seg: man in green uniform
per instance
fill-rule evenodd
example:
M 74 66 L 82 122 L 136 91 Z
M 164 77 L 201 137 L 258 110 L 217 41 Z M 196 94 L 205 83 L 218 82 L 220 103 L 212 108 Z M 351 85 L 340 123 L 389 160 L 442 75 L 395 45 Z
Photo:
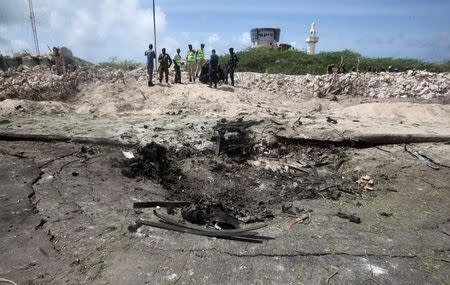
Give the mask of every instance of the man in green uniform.
M 204 50 L 205 44 L 202 43 L 200 47 L 201 48 L 196 51 L 196 61 L 197 65 L 196 70 L 196 78 L 198 78 L 199 74 L 200 73 L 203 66 L 205 62 L 205 54 Z
M 160 83 L 162 83 L 163 75 L 165 75 L 165 79 L 166 83 L 168 83 L 169 71 L 169 69 L 172 64 L 172 60 L 168 54 L 167 55 L 166 50 L 167 49 L 163 48 L 161 53 L 158 58 L 158 62 L 160 63 L 159 72 L 159 79 Z
M 189 48 L 186 59 L 187 63 L 187 69 L 189 76 L 189 82 L 192 82 L 192 78 L 195 82 L 195 53 L 192 47 L 193 46 L 189 44 L 188 47 Z
M 227 67 L 226 82 L 227 85 L 228 83 L 228 76 L 229 74 L 231 80 L 231 84 L 233 87 L 235 82 L 234 79 L 234 75 L 237 65 L 237 64 L 239 61 L 237 56 L 233 48 L 229 48 L 230 56 Z
M 176 51 L 177 53 L 174 57 L 173 59 L 175 72 L 175 83 L 177 83 L 181 84 L 181 61 L 180 50 L 179 47 Z

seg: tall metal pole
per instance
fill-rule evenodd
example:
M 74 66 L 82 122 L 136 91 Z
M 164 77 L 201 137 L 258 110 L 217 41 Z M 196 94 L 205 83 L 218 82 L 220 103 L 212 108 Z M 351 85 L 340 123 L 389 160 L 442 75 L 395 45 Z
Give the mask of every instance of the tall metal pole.
M 155 8 L 155 0 L 153 0 L 153 16 L 154 32 L 154 45 L 156 56 L 158 53 L 157 49 L 156 32 L 156 25 Z M 158 60 L 155 61 L 156 71 L 158 68 Z
M 30 13 L 30 20 L 32 28 L 34 43 L 36 52 L 39 57 L 40 54 L 39 45 L 38 41 L 37 32 L 35 21 L 34 9 L 33 8 L 32 0 L 28 0 L 29 7 Z

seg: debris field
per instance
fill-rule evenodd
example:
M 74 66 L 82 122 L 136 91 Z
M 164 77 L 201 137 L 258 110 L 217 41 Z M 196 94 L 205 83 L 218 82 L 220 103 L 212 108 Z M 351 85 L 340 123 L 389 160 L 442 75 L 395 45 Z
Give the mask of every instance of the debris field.
M 53 75 L 45 66 L 20 67 L 0 73 L 0 226 L 0 277 L 21 284 L 391 284 L 447 284 L 450 280 L 450 221 L 450 158 L 450 74 L 421 71 L 292 76 L 276 74 L 236 73 L 236 88 L 221 83 L 217 91 L 199 83 L 163 84 L 148 89 L 144 67 L 123 71 L 84 66 L 62 76 Z

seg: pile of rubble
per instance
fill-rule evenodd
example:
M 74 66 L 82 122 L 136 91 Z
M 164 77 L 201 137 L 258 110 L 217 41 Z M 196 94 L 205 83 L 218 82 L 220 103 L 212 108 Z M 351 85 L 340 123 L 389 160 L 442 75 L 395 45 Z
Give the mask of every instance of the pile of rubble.
M 274 74 L 242 73 L 239 74 L 239 81 L 243 84 L 249 87 L 254 87 L 276 93 L 281 93 L 291 97 L 306 95 L 313 95 L 318 97 L 322 97 L 338 95 L 361 96 L 379 98 L 406 98 L 429 99 L 443 97 L 450 98 L 450 73 L 432 73 L 425 71 L 406 71 L 408 72 L 394 73 L 383 72 L 379 73 L 359 73 L 355 72 L 344 74 L 334 74 L 317 76 L 315 75 L 301 75 L 297 76 L 291 75 Z
M 135 69 L 127 71 L 124 74 L 126 80 L 134 80 L 142 82 L 146 82 L 148 80 L 147 77 L 147 73 L 146 66 L 144 65 L 138 65 Z M 173 70 L 171 69 L 168 71 L 172 74 L 169 75 L 171 79 L 172 78 L 174 77 L 174 72 L 172 75 Z
M 4 72 L 0 71 L 0 100 L 11 99 L 24 99 L 38 101 L 57 101 L 64 100 L 77 92 L 80 84 L 88 82 L 101 83 L 113 83 L 117 81 L 124 80 L 124 75 L 122 71 L 116 70 L 106 69 L 90 66 L 80 66 L 75 71 L 59 76 L 54 74 L 49 67 L 41 65 L 30 67 L 22 65 L 16 68 L 10 68 Z
M 299 75 L 265 74 L 243 72 L 236 74 L 239 85 L 263 90 L 283 95 L 292 98 L 303 96 L 332 97 L 336 95 L 359 96 L 379 98 L 415 98 L 419 99 L 450 98 L 450 73 L 432 73 L 425 71 L 406 71 L 408 72 L 394 73 L 385 72 L 377 73 L 360 73 L 354 72 L 345 74 L 313 75 Z M 0 71 L 0 100 L 11 99 L 25 99 L 39 101 L 57 101 L 64 100 L 77 92 L 80 84 L 92 82 L 96 84 L 122 82 L 133 80 L 144 82 L 147 80 L 146 68 L 143 64 L 132 70 L 124 71 L 93 66 L 80 66 L 74 71 L 61 76 L 55 75 L 48 66 L 42 65 L 31 67 L 22 64 L 16 68 L 10 68 L 5 72 Z

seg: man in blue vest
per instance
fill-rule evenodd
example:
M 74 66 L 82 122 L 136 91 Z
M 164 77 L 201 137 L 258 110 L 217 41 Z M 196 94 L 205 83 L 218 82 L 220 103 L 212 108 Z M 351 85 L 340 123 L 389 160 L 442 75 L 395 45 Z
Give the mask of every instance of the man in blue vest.
M 199 48 L 196 52 L 196 61 L 197 65 L 196 69 L 196 73 L 195 77 L 198 78 L 199 74 L 200 73 L 203 66 L 205 62 L 205 54 L 204 50 L 205 44 L 202 43 L 200 46 L 200 50 Z
M 153 72 L 154 62 L 156 59 L 156 54 L 154 50 L 153 52 L 153 45 L 151 44 L 149 44 L 149 51 L 148 49 L 145 53 L 146 58 L 147 56 L 147 65 L 148 81 L 148 85 L 149 87 L 154 86 L 153 81 L 152 83 L 153 76 Z

